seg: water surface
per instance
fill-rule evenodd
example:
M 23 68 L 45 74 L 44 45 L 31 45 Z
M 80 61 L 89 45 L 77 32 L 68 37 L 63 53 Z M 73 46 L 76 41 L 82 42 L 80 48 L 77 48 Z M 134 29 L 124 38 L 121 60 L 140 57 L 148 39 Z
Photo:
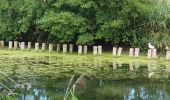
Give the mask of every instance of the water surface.
M 19 94 L 16 97 L 17 100 L 63 100 L 71 77 L 74 76 L 71 86 L 71 88 L 74 83 L 76 85 L 75 92 L 75 96 L 80 100 L 170 100 L 170 84 L 169 80 L 170 72 L 170 68 L 169 64 L 163 64 L 159 62 L 155 61 L 149 61 L 143 64 L 143 63 L 132 61 L 128 63 L 121 63 L 118 61 L 109 61 L 103 60 L 99 57 L 95 57 L 94 59 L 82 58 L 84 59 L 75 59 L 59 57 L 35 57 L 33 58 L 0 58 L 0 71 L 2 71 L 1 76 L 5 77 L 6 81 L 1 78 L 1 82 L 12 89 L 15 92 Z M 0 88 L 2 93 L 6 89 L 1 85 Z M 12 78 L 16 83 L 15 85 L 8 77 Z

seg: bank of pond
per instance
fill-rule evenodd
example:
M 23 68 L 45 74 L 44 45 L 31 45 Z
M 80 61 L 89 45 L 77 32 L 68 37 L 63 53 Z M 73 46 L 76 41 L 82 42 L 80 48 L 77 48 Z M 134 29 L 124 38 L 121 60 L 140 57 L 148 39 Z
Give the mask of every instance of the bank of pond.
M 24 43 L 26 42 L 10 41 L 8 43 L 8 49 L 10 50 L 15 49 L 13 50 L 20 49 L 21 51 L 25 51 L 27 50 L 29 51 L 34 48 L 36 52 L 41 51 L 45 52 L 47 49 L 49 53 L 50 53 L 54 51 L 58 52 L 62 52 L 63 54 L 70 53 L 72 54 L 75 47 L 77 52 L 80 55 L 85 54 L 83 55 L 87 55 L 88 53 L 88 45 L 81 45 L 75 46 L 72 44 L 58 44 L 42 43 L 34 43 L 34 44 L 30 42 Z M 145 53 L 146 57 L 146 58 L 151 59 L 155 59 L 160 58 L 160 55 L 157 54 L 157 49 L 155 48 L 151 48 L 153 49 L 148 49 L 148 51 L 146 55 Z M 102 45 L 98 45 L 96 46 L 92 46 L 92 52 L 94 56 L 100 55 L 98 56 L 101 56 L 103 54 Z M 128 53 L 129 57 L 139 57 L 140 55 L 140 48 L 136 48 L 138 47 L 134 48 L 129 48 L 129 49 Z M 122 55 L 123 48 L 121 47 L 112 47 L 112 57 L 118 57 Z M 167 60 L 170 60 L 170 51 L 168 50 L 167 50 L 165 56 L 164 54 L 164 58 Z M 1 48 L 5 47 L 5 45 L 4 41 L 0 41 L 0 44 Z M 127 50 L 126 51 L 127 53 Z

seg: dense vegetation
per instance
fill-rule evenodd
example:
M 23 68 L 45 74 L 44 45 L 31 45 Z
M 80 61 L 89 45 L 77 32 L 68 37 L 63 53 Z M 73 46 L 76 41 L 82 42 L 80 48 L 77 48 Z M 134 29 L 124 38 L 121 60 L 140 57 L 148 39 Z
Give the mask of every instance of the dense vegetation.
M 160 1 L 154 0 L 0 0 L 0 38 L 7 41 L 12 40 L 39 42 L 47 41 L 53 43 L 62 43 L 85 44 L 91 45 L 94 44 L 111 45 L 118 46 L 116 45 L 127 46 L 140 47 L 144 48 L 149 41 L 161 48 L 166 45 L 170 44 L 170 6 L 169 0 L 158 0 Z

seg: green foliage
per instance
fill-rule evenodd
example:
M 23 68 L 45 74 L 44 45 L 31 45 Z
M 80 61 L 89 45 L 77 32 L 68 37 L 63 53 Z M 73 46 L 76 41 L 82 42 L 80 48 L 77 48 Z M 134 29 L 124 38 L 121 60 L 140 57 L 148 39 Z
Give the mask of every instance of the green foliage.
M 62 43 L 86 44 L 90 45 L 100 42 L 98 41 L 106 42 L 113 45 L 131 46 L 136 47 L 141 47 L 145 46 L 148 42 L 152 42 L 156 44 L 160 43 L 161 41 L 165 41 L 166 45 L 170 43 L 169 39 L 165 38 L 169 36 L 170 22 L 169 14 L 170 10 L 169 4 L 163 3 L 158 2 L 154 0 L 0 0 L 0 39 L 11 40 L 37 41 L 47 41 L 55 43 L 57 42 Z
M 164 3 L 156 2 L 156 6 L 154 6 L 150 13 L 150 17 L 151 25 L 150 24 L 151 28 L 150 26 L 151 34 L 151 39 L 152 43 L 154 43 L 157 47 L 157 48 L 161 49 L 165 47 L 166 45 L 170 46 L 170 38 L 169 40 L 170 32 L 170 14 L 169 16 L 170 12 L 170 5 L 166 3 L 162 2 Z
M 67 43 L 72 41 L 74 39 L 75 35 L 79 33 L 83 33 L 84 32 L 86 27 L 85 26 L 84 18 L 80 16 L 73 14 L 75 13 L 68 12 L 64 12 L 56 13 L 52 11 L 48 13 L 46 13 L 46 15 L 37 22 L 39 23 L 41 28 L 44 29 L 48 29 L 51 33 L 52 34 L 56 36 L 56 41 L 58 41 L 62 43 L 68 42 Z
M 84 35 L 80 35 L 77 41 L 77 44 L 85 45 L 86 44 L 90 45 L 94 44 L 94 40 L 93 42 L 94 38 L 93 35 L 89 34 L 82 34 Z

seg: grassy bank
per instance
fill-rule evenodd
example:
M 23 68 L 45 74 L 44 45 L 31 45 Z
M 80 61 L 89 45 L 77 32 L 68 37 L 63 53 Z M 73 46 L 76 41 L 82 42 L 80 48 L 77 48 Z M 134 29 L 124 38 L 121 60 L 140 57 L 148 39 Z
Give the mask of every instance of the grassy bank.
M 103 56 L 94 56 L 91 51 L 86 55 L 78 55 L 77 52 L 72 53 L 74 54 L 67 53 L 65 54 L 61 53 L 63 52 L 59 53 L 55 51 L 54 51 L 50 53 L 46 50 L 47 51 L 43 52 L 40 50 L 38 52 L 33 49 L 29 51 L 28 50 L 22 51 L 20 49 L 14 50 L 8 50 L 8 48 L 1 48 L 0 51 L 0 56 L 3 57 L 11 57 L 9 58 L 16 57 L 41 57 L 50 56 L 57 57 L 61 57 L 69 59 L 80 60 L 89 59 L 87 60 L 99 59 L 103 61 L 115 61 L 125 63 L 127 63 L 131 61 L 137 61 L 143 63 L 147 63 L 149 61 L 157 61 L 161 63 L 161 62 L 163 63 L 167 63 L 170 61 L 165 60 L 165 56 L 162 55 L 160 58 L 156 59 L 149 59 L 147 58 L 147 54 L 140 54 L 140 56 L 138 57 L 130 57 L 128 56 L 128 52 L 123 52 L 122 56 L 118 57 L 114 57 L 112 56 L 112 52 L 105 52 L 101 55 Z

